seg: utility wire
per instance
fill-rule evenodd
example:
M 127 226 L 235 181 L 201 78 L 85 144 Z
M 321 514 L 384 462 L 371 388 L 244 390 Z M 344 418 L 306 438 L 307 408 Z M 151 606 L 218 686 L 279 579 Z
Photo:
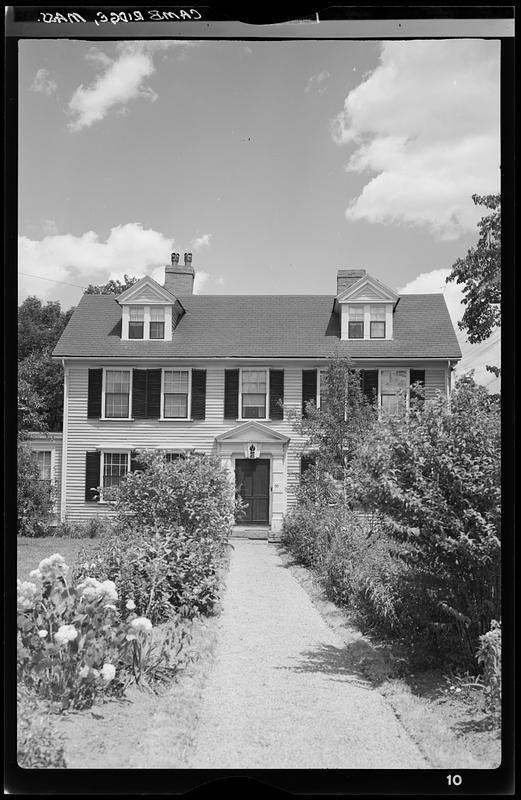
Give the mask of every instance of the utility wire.
M 86 287 L 61 281 L 55 279 L 51 279 L 41 276 L 27 273 L 19 271 L 19 274 L 48 281 L 62 284 L 70 286 L 77 288 L 83 289 Z

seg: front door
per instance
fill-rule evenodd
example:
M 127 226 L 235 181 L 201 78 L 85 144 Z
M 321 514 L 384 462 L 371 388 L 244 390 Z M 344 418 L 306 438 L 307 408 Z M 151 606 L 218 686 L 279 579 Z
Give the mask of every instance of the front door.
M 235 461 L 236 486 L 242 499 L 247 506 L 243 515 L 237 520 L 238 524 L 265 525 L 269 524 L 269 505 L 270 463 L 269 459 L 239 459 Z

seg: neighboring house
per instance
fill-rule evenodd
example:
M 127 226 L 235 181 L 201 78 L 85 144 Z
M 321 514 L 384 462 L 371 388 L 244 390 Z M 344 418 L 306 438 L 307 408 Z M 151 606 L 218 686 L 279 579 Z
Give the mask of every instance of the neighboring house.
M 103 498 L 103 488 L 116 485 L 127 472 L 138 467 L 136 450 L 160 449 L 172 458 L 184 453 L 214 453 L 220 457 L 248 504 L 247 516 L 239 525 L 260 529 L 275 539 L 287 509 L 294 503 L 300 477 L 303 442 L 293 428 L 282 405 L 302 409 L 309 398 L 320 404 L 320 376 L 330 354 L 350 355 L 363 373 L 364 392 L 377 395 L 379 407 L 393 410 L 398 402 L 396 391 L 419 379 L 424 382 L 427 397 L 439 391 L 448 396 L 452 369 L 462 354 L 442 295 L 399 295 L 361 270 L 339 270 L 336 295 L 193 295 L 194 272 L 190 253 L 180 266 L 178 254 L 172 254 L 172 263 L 166 267 L 164 287 L 147 276 L 120 295 L 83 295 L 53 353 L 64 365 L 64 411 L 60 517 L 79 522 L 96 515 L 110 513 L 112 507 Z
M 61 493 L 62 451 L 62 433 L 56 432 L 25 432 L 24 439 L 35 454 L 38 467 L 38 479 L 48 490 L 53 500 L 53 512 L 51 518 L 51 523 L 57 523 L 59 516 Z

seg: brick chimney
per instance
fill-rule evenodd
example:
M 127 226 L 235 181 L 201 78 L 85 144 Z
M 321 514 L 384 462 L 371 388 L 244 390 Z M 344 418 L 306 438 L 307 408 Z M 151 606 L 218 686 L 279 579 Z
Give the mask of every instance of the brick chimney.
M 362 269 L 357 270 L 338 270 L 337 275 L 337 297 L 347 290 L 351 286 L 366 275 L 366 271 Z
M 165 278 L 164 287 L 169 291 L 176 296 L 190 295 L 193 294 L 193 288 L 195 273 L 192 263 L 192 253 L 184 253 L 184 265 L 179 265 L 179 253 L 171 253 L 171 264 L 165 267 Z

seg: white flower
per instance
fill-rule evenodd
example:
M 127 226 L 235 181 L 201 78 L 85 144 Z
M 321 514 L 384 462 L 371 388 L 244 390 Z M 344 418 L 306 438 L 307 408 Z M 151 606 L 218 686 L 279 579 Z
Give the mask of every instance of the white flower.
M 87 665 L 84 665 L 79 671 L 78 675 L 82 678 L 84 678 L 88 677 L 90 669 Z
M 115 676 L 116 672 L 115 666 L 109 663 L 105 663 L 101 671 L 102 676 L 105 681 L 109 682 L 113 680 Z
M 153 626 L 150 620 L 144 617 L 140 617 L 133 620 L 130 624 L 133 629 L 139 631 L 150 632 Z
M 126 635 L 126 640 L 128 641 L 132 641 L 137 639 L 136 635 L 131 633 Z
M 131 599 L 129 599 L 126 604 L 126 609 L 130 610 L 134 610 L 136 607 L 136 606 L 135 602 Z
M 58 553 L 56 553 L 51 556 L 42 560 L 39 565 L 38 569 L 42 580 L 53 580 L 57 577 L 67 577 L 70 568 L 66 564 L 64 558 Z
M 57 643 L 60 647 L 66 645 L 67 643 L 76 639 L 78 635 L 78 632 L 74 626 L 75 625 L 61 625 L 54 637 L 56 645 Z
M 98 670 L 94 668 L 91 669 L 93 670 L 91 670 L 95 678 L 99 677 L 99 673 L 100 674 Z
M 456 688 L 455 691 L 455 693 L 459 693 L 461 692 L 461 688 Z
M 42 575 L 39 569 L 34 569 L 36 570 L 32 570 L 29 574 L 29 577 L 35 580 L 40 580 L 42 579 Z
M 117 608 L 115 605 L 108 603 L 104 606 L 105 609 L 109 609 L 117 612 L 118 609 Z
M 100 593 L 102 597 L 106 600 L 112 601 L 116 601 L 118 598 L 116 587 L 114 581 L 106 580 L 101 583 L 100 588 Z
M 36 602 L 41 596 L 40 590 L 33 582 L 23 582 L 17 579 L 17 606 L 19 610 L 28 610 L 33 608 Z
M 43 639 L 44 637 L 45 639 L 48 635 L 48 631 L 44 629 L 42 629 L 38 631 L 38 636 Z
M 100 582 L 93 578 L 87 577 L 82 583 L 78 584 L 77 589 L 81 597 L 88 601 L 94 601 L 98 596 L 101 585 Z

